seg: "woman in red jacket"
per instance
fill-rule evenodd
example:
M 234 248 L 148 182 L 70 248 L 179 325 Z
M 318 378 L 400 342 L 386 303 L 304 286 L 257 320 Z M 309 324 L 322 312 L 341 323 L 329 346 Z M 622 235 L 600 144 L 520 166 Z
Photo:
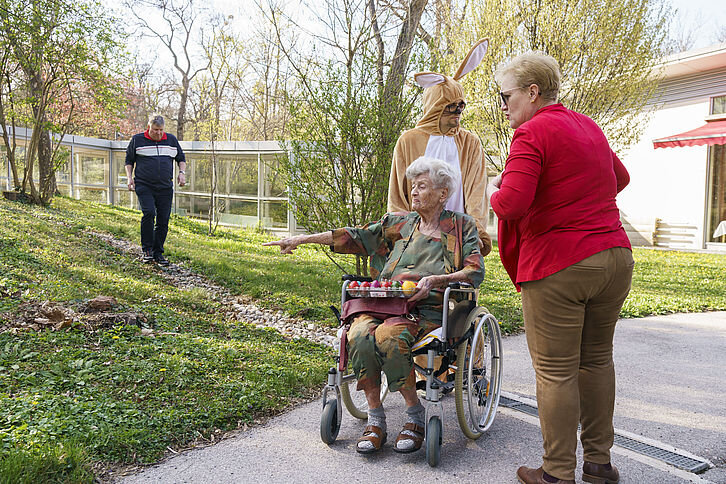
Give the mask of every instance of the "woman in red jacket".
M 557 101 L 560 82 L 560 69 L 556 59 L 542 53 L 531 52 L 517 57 L 497 71 L 503 111 L 515 131 L 504 172 L 493 180 L 488 187 L 491 205 L 499 220 L 499 249 L 502 262 L 522 296 L 525 331 L 537 382 L 537 398 L 544 445 L 543 465 L 537 469 L 520 467 L 516 474 L 522 483 L 574 482 L 575 475 L 578 420 L 582 429 L 580 438 L 584 449 L 583 479 L 588 482 L 618 483 L 618 470 L 609 462 L 614 433 L 613 420 L 615 378 L 612 354 L 613 334 L 620 310 L 629 291 L 634 264 L 629 241 L 621 224 L 615 197 L 630 182 L 628 173 L 609 145 L 601 129 L 589 118 L 566 108 Z

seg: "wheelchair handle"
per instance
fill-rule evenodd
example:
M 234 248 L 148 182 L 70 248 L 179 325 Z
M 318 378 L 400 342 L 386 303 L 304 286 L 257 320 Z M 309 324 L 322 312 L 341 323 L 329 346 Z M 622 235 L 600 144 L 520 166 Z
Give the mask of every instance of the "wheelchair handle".
M 366 282 L 373 282 L 373 277 L 355 275 L 347 274 L 345 274 L 341 277 L 341 281 L 351 281 Z

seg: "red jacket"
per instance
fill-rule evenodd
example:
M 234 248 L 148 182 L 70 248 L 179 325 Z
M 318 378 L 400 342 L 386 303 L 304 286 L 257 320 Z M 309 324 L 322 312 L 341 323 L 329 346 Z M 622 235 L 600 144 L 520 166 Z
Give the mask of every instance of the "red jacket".
M 559 103 L 539 109 L 533 117 L 515 130 L 502 179 L 500 190 L 491 196 L 491 205 L 499 220 L 498 244 L 503 265 L 519 290 L 519 283 L 544 278 L 601 251 L 614 247 L 630 247 L 630 243 L 621 223 L 615 197 L 629 182 L 628 172 L 610 147 L 601 129 L 588 117 L 568 109 Z

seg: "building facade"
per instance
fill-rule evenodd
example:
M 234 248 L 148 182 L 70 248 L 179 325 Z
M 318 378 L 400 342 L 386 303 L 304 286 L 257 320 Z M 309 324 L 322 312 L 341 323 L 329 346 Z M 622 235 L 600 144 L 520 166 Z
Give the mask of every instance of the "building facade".
M 623 222 L 634 245 L 651 245 L 672 248 L 726 250 L 726 114 L 726 43 L 708 48 L 679 53 L 664 60 L 662 68 L 663 79 L 655 96 L 650 102 L 649 122 L 639 142 L 620 156 L 631 175 L 631 184 L 617 197 Z

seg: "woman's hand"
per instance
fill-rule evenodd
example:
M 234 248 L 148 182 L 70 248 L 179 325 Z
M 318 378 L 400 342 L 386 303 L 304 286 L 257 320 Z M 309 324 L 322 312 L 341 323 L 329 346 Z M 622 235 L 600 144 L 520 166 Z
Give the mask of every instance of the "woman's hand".
M 301 242 L 298 236 L 284 238 L 276 241 L 268 242 L 261 245 L 266 246 L 280 246 L 280 254 L 291 254 L 295 249 Z
M 445 276 L 430 275 L 432 276 L 426 276 L 419 280 L 416 287 L 416 291 L 412 297 L 408 300 L 412 302 L 418 301 L 424 299 L 429 296 L 431 290 L 438 287 L 442 286 L 444 282 Z
M 493 194 L 497 192 L 500 189 L 502 181 L 502 175 L 500 172 L 495 178 L 491 180 L 487 186 L 486 191 L 487 200 L 490 200 Z

